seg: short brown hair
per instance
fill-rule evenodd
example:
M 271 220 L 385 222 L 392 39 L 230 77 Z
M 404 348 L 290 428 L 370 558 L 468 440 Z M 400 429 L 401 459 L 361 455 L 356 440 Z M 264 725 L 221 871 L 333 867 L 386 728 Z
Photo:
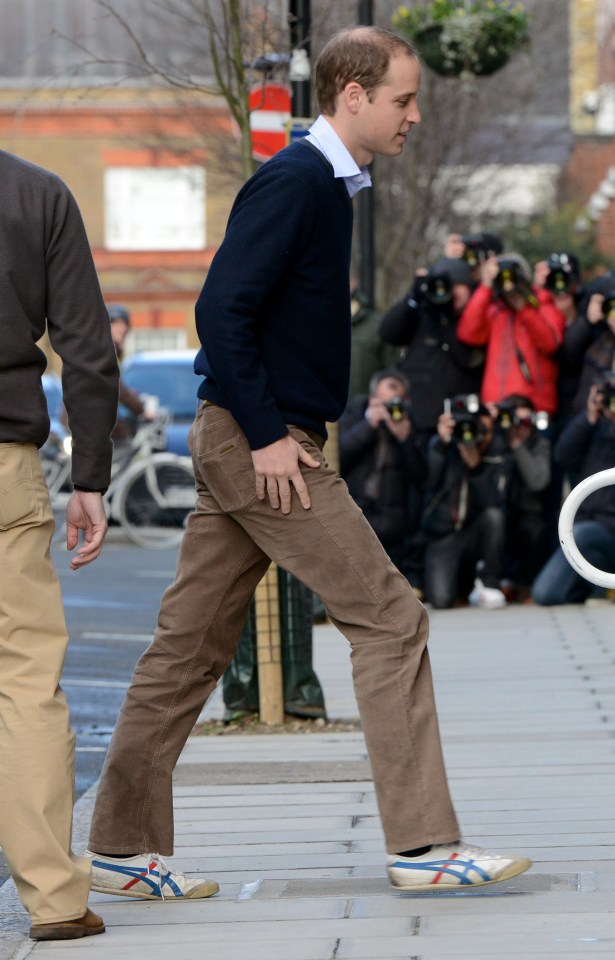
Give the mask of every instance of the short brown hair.
M 382 82 L 387 72 L 391 57 L 403 54 L 417 58 L 417 52 L 411 44 L 393 32 L 377 27 L 365 26 L 348 28 L 337 33 L 328 42 L 317 59 L 315 70 L 315 90 L 321 112 L 333 116 L 336 109 L 336 99 L 348 83 L 355 82 L 361 85 L 369 96 Z

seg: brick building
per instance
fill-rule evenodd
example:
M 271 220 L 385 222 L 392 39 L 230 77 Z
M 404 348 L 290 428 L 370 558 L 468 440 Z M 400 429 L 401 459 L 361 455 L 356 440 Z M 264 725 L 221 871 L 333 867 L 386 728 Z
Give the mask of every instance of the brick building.
M 615 259 L 615 4 L 610 0 L 571 0 L 571 20 L 570 35 L 571 53 L 570 118 L 574 139 L 573 151 L 562 175 L 561 192 L 562 199 L 586 204 L 586 211 L 580 223 L 594 221 L 598 248 L 610 259 Z
M 0 147 L 57 172 L 69 185 L 81 207 L 106 301 L 127 304 L 133 316 L 132 348 L 197 346 L 193 320 L 193 306 L 216 248 L 221 240 L 232 200 L 240 182 L 236 144 L 225 102 L 208 92 L 207 64 L 201 55 L 199 67 L 204 76 L 191 72 L 191 63 L 172 65 L 193 80 L 193 89 L 176 91 L 152 77 L 144 77 L 136 64 L 129 39 L 116 22 L 101 18 L 91 0 L 45 0 L 44 4 L 27 0 L 0 0 L 0 19 L 4 26 L 0 40 Z M 152 50 L 165 46 L 150 25 Z M 183 55 L 191 57 L 190 43 Z

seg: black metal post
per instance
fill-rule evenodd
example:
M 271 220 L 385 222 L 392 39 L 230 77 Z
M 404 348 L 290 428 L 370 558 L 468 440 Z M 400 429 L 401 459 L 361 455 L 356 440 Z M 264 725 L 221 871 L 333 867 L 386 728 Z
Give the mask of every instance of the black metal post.
M 310 43 L 309 38 L 311 26 L 310 0 L 290 0 L 288 18 L 290 30 L 291 53 L 290 64 L 290 79 L 292 95 L 291 108 L 291 116 L 296 117 L 310 118 L 311 114 L 311 105 L 309 67 Z M 302 66 L 305 70 L 306 75 L 298 78 L 293 77 L 293 64 L 298 60 L 295 51 L 305 51 L 306 56 L 304 60 L 299 60 L 299 74 Z
M 358 265 L 358 279 L 360 288 L 368 299 L 370 307 L 374 307 L 375 295 L 375 251 L 374 236 L 375 220 L 374 187 L 361 190 L 358 197 L 359 205 Z M 369 25 L 373 24 L 373 0 L 358 0 L 357 11 L 357 19 L 360 24 Z

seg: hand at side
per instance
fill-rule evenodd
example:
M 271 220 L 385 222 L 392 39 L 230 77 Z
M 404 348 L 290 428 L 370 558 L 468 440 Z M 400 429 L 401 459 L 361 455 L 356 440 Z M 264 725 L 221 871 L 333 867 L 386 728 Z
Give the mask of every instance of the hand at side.
M 304 509 L 309 509 L 311 504 L 308 490 L 298 465 L 302 463 L 316 469 L 321 465 L 295 440 L 289 434 L 274 443 L 251 452 L 256 475 L 256 492 L 259 500 L 264 500 L 267 495 L 273 509 L 281 509 L 282 514 L 288 514 L 291 509 L 291 484 L 295 488 Z

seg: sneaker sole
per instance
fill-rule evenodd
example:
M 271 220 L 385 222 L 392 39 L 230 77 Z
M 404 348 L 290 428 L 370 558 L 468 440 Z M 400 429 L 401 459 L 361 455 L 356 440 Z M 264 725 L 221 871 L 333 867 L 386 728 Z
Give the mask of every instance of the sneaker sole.
M 397 890 L 402 890 L 412 892 L 427 892 L 444 891 L 467 892 L 475 888 L 502 882 L 509 880 L 528 870 L 532 866 L 532 861 L 526 858 L 522 858 L 512 863 L 497 879 L 476 881 L 470 884 L 452 883 L 443 882 L 422 884 L 404 884 L 396 882 L 389 874 L 390 884 Z
M 205 899 L 219 892 L 219 885 L 213 881 L 208 883 L 204 883 L 196 890 L 191 893 L 183 895 L 180 897 L 169 894 L 162 897 L 146 893 L 136 892 L 103 886 L 95 883 L 91 884 L 91 891 L 114 896 L 145 900 L 160 901 L 164 900 L 165 903 L 175 901 L 183 902 L 187 899 Z

